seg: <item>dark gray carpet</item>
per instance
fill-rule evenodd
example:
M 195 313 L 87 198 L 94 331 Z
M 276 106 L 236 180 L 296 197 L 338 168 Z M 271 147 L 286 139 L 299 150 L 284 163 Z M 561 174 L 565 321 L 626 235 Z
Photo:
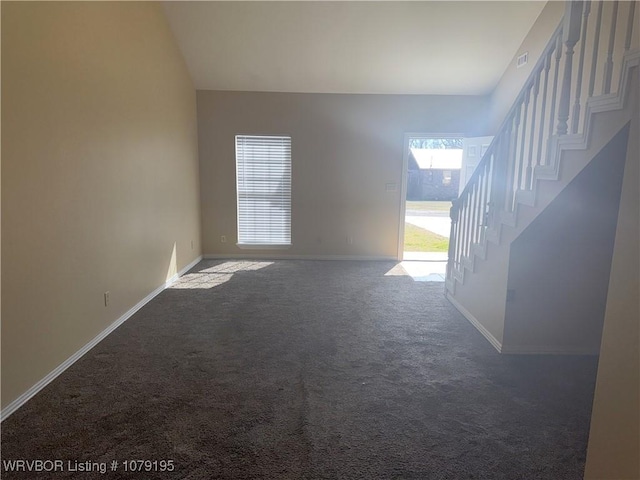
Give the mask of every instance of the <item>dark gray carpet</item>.
M 335 262 L 281 261 L 271 264 L 202 261 L 175 289 L 166 290 L 2 424 L 2 459 L 55 459 L 106 462 L 129 459 L 174 460 L 177 469 L 171 473 L 109 473 L 3 474 L 2 478 L 357 479 L 582 479 L 597 357 L 500 356 L 443 297 L 443 283 L 419 283 L 408 277 L 383 275 L 395 265 L 387 262 Z

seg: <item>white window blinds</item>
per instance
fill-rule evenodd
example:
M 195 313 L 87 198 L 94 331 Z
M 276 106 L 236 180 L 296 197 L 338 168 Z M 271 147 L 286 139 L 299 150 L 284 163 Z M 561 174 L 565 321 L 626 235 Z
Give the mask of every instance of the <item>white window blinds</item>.
M 236 171 L 238 227 L 238 245 L 243 246 L 287 246 L 291 244 L 291 138 L 279 136 L 258 136 L 236 135 Z

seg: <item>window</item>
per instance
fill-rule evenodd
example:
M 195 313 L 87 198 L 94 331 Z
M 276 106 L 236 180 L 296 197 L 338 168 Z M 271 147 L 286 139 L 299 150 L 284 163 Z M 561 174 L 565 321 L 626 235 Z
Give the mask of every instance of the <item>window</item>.
M 442 185 L 447 186 L 451 185 L 452 177 L 452 171 L 450 170 L 443 170 L 443 176 Z
M 236 171 L 238 227 L 238 246 L 243 247 L 282 247 L 291 245 L 291 138 L 282 136 L 258 136 L 236 135 Z

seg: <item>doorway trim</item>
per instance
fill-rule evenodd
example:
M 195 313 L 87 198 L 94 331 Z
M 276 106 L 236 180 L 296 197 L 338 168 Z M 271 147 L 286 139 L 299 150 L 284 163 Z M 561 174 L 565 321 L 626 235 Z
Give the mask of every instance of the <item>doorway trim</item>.
M 404 249 L 404 238 L 406 207 L 407 184 L 408 178 L 408 167 L 409 143 L 411 139 L 428 139 L 461 138 L 465 138 L 465 135 L 460 133 L 429 133 L 421 132 L 417 133 L 409 132 L 404 134 L 403 147 L 403 155 L 400 195 L 399 223 L 398 228 L 398 243 L 397 259 L 400 263 L 403 259 Z

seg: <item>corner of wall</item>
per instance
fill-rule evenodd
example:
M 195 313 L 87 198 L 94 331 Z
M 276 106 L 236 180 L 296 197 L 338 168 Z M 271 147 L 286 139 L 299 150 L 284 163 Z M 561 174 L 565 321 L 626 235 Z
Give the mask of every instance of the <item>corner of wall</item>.
M 591 422 L 585 472 L 585 479 L 601 480 L 634 479 L 640 478 L 640 306 L 638 298 L 640 287 L 640 232 L 640 220 L 637 207 L 640 203 L 640 110 L 637 91 L 638 71 L 636 67 L 635 78 L 635 97 L 631 99 L 634 106 L 622 189 L 609 286 Z

